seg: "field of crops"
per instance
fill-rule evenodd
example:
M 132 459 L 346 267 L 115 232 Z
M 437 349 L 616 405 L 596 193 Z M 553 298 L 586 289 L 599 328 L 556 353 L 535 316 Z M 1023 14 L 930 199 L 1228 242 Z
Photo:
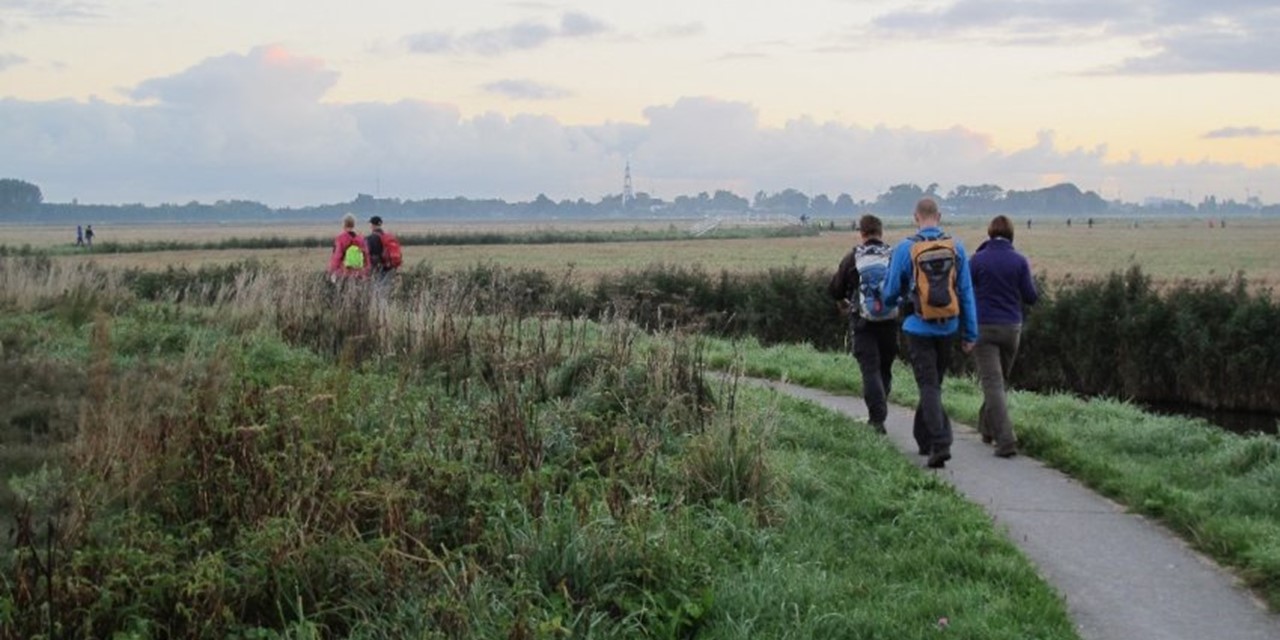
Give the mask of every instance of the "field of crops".
M 1201 281 L 1244 273 L 1253 288 L 1275 288 L 1280 282 L 1280 260 L 1275 260 L 1274 247 L 1280 245 L 1280 221 L 1264 219 L 1231 219 L 1225 228 L 1197 219 L 1142 220 L 1136 225 L 1128 220 L 1100 219 L 1092 229 L 1076 219 L 1069 228 L 1062 219 L 1044 219 L 1028 228 L 1020 221 L 1015 243 L 1032 260 L 1035 271 L 1051 280 L 1096 278 L 1137 264 L 1160 285 L 1188 279 Z M 456 246 L 414 246 L 404 249 L 408 264 L 428 263 L 436 268 L 450 270 L 485 263 L 562 273 L 569 272 L 581 279 L 643 267 L 658 262 L 740 272 L 792 265 L 831 270 L 854 239 L 846 226 L 811 237 L 726 239 L 706 238 L 659 242 L 605 242 L 562 244 L 495 244 Z M 58 260 L 150 269 L 232 263 L 251 258 L 292 267 L 321 269 L 327 258 L 326 248 L 173 251 L 100 255 L 81 254 L 58 256 Z M 150 225 L 98 229 L 97 242 L 198 241 L 259 237 L 326 238 L 336 229 L 313 225 L 274 227 L 234 226 Z M 596 230 L 624 233 L 630 230 L 684 229 L 689 222 L 569 222 L 557 225 L 525 223 L 418 223 L 387 228 L 398 233 L 470 233 L 489 230 L 516 235 L 551 229 Z M 67 244 L 75 232 L 61 227 L 0 228 L 0 245 L 49 248 Z M 946 226 L 973 249 L 985 236 L 985 222 L 972 220 Z M 904 220 L 888 220 L 887 239 L 897 240 L 912 232 Z

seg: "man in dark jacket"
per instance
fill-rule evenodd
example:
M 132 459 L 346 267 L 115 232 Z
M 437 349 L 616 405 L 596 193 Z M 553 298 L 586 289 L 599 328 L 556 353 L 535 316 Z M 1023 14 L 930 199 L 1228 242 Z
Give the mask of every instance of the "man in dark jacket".
M 829 284 L 828 291 L 849 313 L 853 355 L 859 364 L 863 385 L 863 394 L 872 428 L 881 433 L 885 432 L 884 423 L 887 417 L 887 398 L 892 386 L 892 366 L 898 354 L 898 329 L 896 308 L 885 308 L 878 297 L 880 284 L 887 275 L 892 248 L 881 240 L 883 225 L 879 218 L 870 214 L 860 217 L 858 228 L 862 243 L 851 250 L 842 260 Z
M 383 230 L 383 220 L 380 216 L 374 215 L 368 220 L 372 230 L 365 240 L 369 250 L 371 266 L 371 274 L 376 284 L 383 285 L 390 283 L 398 265 L 392 264 L 392 256 L 388 246 L 390 235 Z

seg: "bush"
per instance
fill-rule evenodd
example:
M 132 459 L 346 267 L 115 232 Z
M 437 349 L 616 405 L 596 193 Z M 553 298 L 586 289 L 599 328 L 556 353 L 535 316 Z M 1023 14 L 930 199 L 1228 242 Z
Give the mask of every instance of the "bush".
M 1183 402 L 1211 408 L 1280 412 L 1280 341 L 1280 309 L 1267 292 L 1250 292 L 1243 277 L 1209 282 L 1185 282 L 1161 293 L 1136 265 L 1124 274 L 1113 274 L 1100 281 L 1061 284 L 1044 292 L 1040 301 L 1026 316 L 1019 359 L 1010 379 L 1015 386 L 1035 390 L 1062 390 L 1091 395 L 1104 395 L 1146 402 Z

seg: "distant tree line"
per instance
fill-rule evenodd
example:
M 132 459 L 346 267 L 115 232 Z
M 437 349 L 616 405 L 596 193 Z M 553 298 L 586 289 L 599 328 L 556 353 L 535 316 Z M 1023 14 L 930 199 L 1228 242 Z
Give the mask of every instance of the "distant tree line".
M 0 211 L 16 211 L 21 209 L 40 205 L 43 200 L 42 192 L 39 187 L 26 181 L 8 178 L 0 179 Z
M 531 200 L 510 202 L 502 199 L 436 198 L 414 200 L 358 194 L 352 201 L 299 207 L 274 208 L 249 200 L 219 200 L 213 203 L 104 205 L 44 202 L 39 186 L 22 180 L 0 178 L 0 213 L 6 220 L 86 222 L 279 222 L 333 220 L 350 211 L 362 216 L 377 214 L 387 219 L 531 219 L 678 218 L 755 213 L 776 213 L 817 220 L 850 219 L 866 211 L 888 216 L 908 214 L 918 199 L 931 196 L 948 213 L 964 215 L 987 215 L 1002 213 L 1024 216 L 1039 215 L 1093 216 L 1098 215 L 1280 215 L 1280 205 L 1263 205 L 1255 196 L 1244 203 L 1209 196 L 1197 205 L 1174 199 L 1151 199 L 1141 204 L 1107 201 L 1093 191 L 1082 191 L 1070 182 L 1034 190 L 1007 190 L 995 184 L 959 185 L 944 194 L 934 182 L 922 187 L 914 183 L 895 184 L 871 200 L 856 200 L 844 192 L 832 198 L 826 194 L 809 195 L 791 187 L 774 193 L 759 191 L 750 199 L 726 190 L 678 196 L 667 201 L 642 192 L 625 201 L 621 194 L 609 194 L 591 202 L 584 198 L 555 200 L 541 193 Z

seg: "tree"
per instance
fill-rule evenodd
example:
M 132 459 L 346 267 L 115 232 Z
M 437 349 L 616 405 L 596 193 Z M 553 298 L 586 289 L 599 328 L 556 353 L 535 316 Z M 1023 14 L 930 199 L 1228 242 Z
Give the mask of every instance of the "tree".
M 804 193 L 789 187 L 782 192 L 760 198 L 763 193 L 757 195 L 757 207 L 772 211 L 789 213 L 798 216 L 808 212 L 810 199 Z
M 919 200 L 927 195 L 937 198 L 933 194 L 922 189 L 914 183 L 904 183 L 891 186 L 887 192 L 879 195 L 875 201 L 874 210 L 881 215 L 910 215 L 914 210 L 916 204 Z M 931 188 L 936 190 L 937 185 L 932 183 Z
M 833 204 L 827 195 L 823 194 L 818 194 L 811 199 L 810 204 L 810 209 L 814 215 L 823 218 L 828 217 L 832 214 Z
M 0 180 L 0 209 L 11 210 L 27 207 L 33 207 L 39 205 L 43 202 L 43 196 L 39 187 L 34 184 L 22 180 L 6 178 Z
M 743 212 L 747 210 L 750 204 L 748 200 L 729 191 L 725 190 L 717 190 L 711 200 L 711 207 L 718 211 L 724 211 Z
M 983 184 L 981 185 L 959 185 L 949 192 L 946 197 L 946 201 L 958 212 L 989 213 L 997 211 L 1001 201 L 1005 198 L 1005 192 L 1003 188 L 993 184 Z
M 833 213 L 838 216 L 851 216 L 857 213 L 857 206 L 850 195 L 846 193 L 841 193 L 837 198 L 833 206 Z
M 557 206 L 555 202 L 542 193 L 539 194 L 528 206 L 529 211 L 536 214 L 548 214 L 556 212 Z

